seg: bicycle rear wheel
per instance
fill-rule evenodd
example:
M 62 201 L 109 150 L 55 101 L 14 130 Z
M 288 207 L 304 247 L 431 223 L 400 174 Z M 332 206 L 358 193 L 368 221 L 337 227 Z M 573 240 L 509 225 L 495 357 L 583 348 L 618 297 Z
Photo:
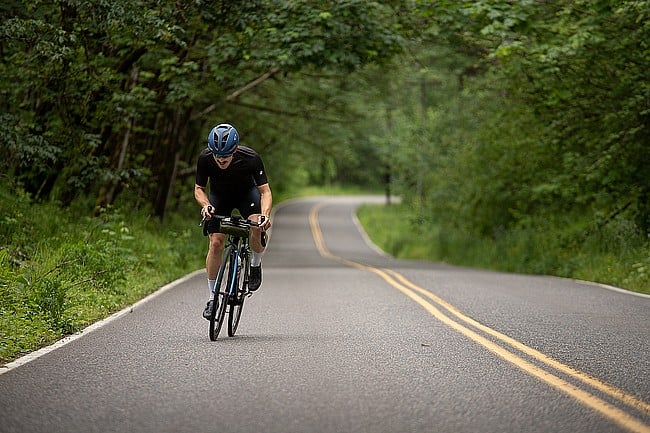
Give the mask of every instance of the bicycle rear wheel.
M 218 308 L 213 308 L 210 318 L 209 335 L 211 341 L 216 341 L 222 327 L 225 317 L 228 301 L 228 294 L 232 277 L 233 267 L 234 263 L 233 259 L 232 248 L 228 247 L 225 252 L 219 270 L 215 287 L 215 300 L 218 300 L 219 304 Z
M 236 295 L 231 298 L 231 303 L 228 321 L 228 334 L 231 338 L 235 335 L 241 316 L 246 295 L 245 294 L 245 280 L 247 280 L 247 276 L 244 271 L 248 268 L 247 264 L 248 258 L 240 261 L 239 268 L 240 275 L 237 282 L 237 288 Z

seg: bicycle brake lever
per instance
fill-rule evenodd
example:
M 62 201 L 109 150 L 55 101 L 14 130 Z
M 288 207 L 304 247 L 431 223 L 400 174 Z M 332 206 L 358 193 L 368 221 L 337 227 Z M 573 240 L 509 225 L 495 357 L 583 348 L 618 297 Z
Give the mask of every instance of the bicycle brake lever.
M 266 247 L 267 240 L 267 236 L 266 231 L 261 231 L 261 239 L 260 239 L 262 247 Z M 266 216 L 264 215 L 260 215 L 260 220 L 258 226 L 262 226 L 264 223 L 266 219 Z

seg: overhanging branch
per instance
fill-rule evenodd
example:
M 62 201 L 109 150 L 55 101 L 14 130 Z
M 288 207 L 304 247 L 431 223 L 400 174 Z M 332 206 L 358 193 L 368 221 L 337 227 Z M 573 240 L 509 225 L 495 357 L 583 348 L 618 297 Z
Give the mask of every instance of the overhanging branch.
M 263 82 L 279 72 L 280 68 L 276 67 L 258 77 L 250 82 L 244 86 L 233 92 L 226 97 L 226 101 L 231 102 L 236 100 L 240 95 L 253 88 L 257 86 Z M 201 112 L 196 115 L 191 118 L 193 119 L 200 118 L 204 116 L 217 108 L 218 104 L 216 103 L 209 106 Z
M 230 102 L 236 99 L 243 93 L 260 84 L 280 71 L 280 68 L 276 67 L 252 81 L 246 85 L 232 93 L 226 97 L 226 100 Z
M 257 110 L 264 111 L 283 116 L 293 117 L 297 117 L 319 121 L 331 123 L 352 123 L 356 120 L 351 119 L 345 120 L 334 118 L 329 118 L 318 116 L 313 116 L 306 112 L 293 112 L 274 108 L 256 105 L 238 101 L 236 102 L 231 102 L 232 104 L 243 107 Z

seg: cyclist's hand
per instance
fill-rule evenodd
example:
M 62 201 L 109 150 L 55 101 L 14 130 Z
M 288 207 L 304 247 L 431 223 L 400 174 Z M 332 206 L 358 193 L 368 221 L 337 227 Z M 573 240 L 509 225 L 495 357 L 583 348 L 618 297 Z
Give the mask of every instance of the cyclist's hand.
M 260 229 L 263 231 L 267 231 L 271 226 L 271 221 L 269 217 L 264 215 L 263 214 L 260 218 Z
M 201 215 L 205 221 L 211 219 L 213 210 L 213 207 L 210 205 L 205 205 L 201 210 Z

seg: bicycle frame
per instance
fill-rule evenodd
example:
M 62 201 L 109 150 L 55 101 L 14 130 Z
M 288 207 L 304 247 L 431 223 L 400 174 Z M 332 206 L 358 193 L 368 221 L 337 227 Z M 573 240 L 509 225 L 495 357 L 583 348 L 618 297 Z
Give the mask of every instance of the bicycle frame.
M 227 235 L 226 244 L 218 274 L 215 289 L 215 300 L 219 300 L 219 307 L 213 309 L 210 319 L 209 335 L 212 342 L 216 340 L 223 324 L 226 313 L 228 312 L 228 335 L 233 337 L 238 326 L 245 298 L 253 293 L 248 290 L 249 279 L 251 250 L 249 238 L 251 225 L 259 227 L 262 223 L 256 223 L 237 216 L 228 217 L 224 216 L 212 216 L 219 219 L 219 232 Z M 227 281 L 222 280 L 227 277 Z
M 244 282 L 245 293 L 248 293 L 248 277 L 249 271 L 251 250 L 249 240 L 250 230 L 250 226 L 255 226 L 259 224 L 238 217 L 227 217 L 221 219 L 220 232 L 228 235 L 226 243 L 225 251 L 230 251 L 232 268 L 231 267 L 230 281 L 228 285 L 228 295 L 231 296 L 235 294 L 235 289 L 238 285 L 239 278 L 244 278 Z M 240 267 L 243 262 L 246 265 L 242 275 Z
M 247 267 L 249 267 L 251 250 L 250 249 L 248 238 L 244 238 L 232 235 L 229 235 L 225 251 L 230 251 L 231 257 L 231 264 L 230 280 L 228 286 L 228 296 L 238 295 L 236 291 L 238 284 L 240 278 L 244 278 L 245 290 L 246 288 L 245 294 L 248 294 L 248 277 L 249 269 L 244 269 L 242 274 L 241 266 L 243 261 L 247 262 Z

